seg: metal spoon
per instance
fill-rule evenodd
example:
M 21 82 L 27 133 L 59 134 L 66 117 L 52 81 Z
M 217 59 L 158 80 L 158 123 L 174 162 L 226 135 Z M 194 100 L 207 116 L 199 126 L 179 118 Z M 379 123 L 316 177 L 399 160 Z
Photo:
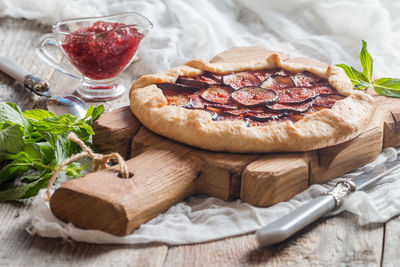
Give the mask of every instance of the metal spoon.
M 21 83 L 29 90 L 37 95 L 46 97 L 48 98 L 46 104 L 48 110 L 56 114 L 56 115 L 60 115 L 68 113 L 76 116 L 79 118 L 83 118 L 89 108 L 83 100 L 76 96 L 71 95 L 65 96 L 51 96 L 50 93 L 48 84 L 39 78 L 32 75 L 22 67 L 12 60 L 8 58 L 4 57 L 0 57 L 0 70 Z

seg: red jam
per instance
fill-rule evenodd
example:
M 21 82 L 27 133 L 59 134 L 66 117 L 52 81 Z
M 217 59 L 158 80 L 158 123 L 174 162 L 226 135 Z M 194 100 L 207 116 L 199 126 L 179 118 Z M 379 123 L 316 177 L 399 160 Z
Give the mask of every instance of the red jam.
M 126 25 L 122 23 L 112 23 L 97 21 L 89 27 L 80 29 L 67 36 L 62 46 L 64 50 L 69 57 L 74 66 L 85 76 L 91 79 L 96 80 L 110 79 L 118 75 L 129 63 L 134 55 L 144 34 L 139 33 L 134 27 L 130 26 L 125 27 Z

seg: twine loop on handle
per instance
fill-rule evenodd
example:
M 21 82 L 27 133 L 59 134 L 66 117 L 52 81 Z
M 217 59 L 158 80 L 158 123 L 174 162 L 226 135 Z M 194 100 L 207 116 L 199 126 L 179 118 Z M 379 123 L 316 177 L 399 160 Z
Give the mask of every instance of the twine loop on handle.
M 49 201 L 51 196 L 51 188 L 55 182 L 56 178 L 62 169 L 69 164 L 83 157 L 88 157 L 92 158 L 93 166 L 92 171 L 95 172 L 99 170 L 107 168 L 107 164 L 110 160 L 115 159 L 118 163 L 120 168 L 121 178 L 129 178 L 129 173 L 128 168 L 125 161 L 118 152 L 113 153 L 105 155 L 96 153 L 93 152 L 75 133 L 71 132 L 67 138 L 72 141 L 78 144 L 82 148 L 82 152 L 71 157 L 62 162 L 49 181 L 47 188 L 46 195 L 46 201 Z

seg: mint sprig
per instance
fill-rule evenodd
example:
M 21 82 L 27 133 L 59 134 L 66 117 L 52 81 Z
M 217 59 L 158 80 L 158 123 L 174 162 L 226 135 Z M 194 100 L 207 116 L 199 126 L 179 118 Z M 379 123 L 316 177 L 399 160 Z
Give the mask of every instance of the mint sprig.
M 373 88 L 377 94 L 389 97 L 400 97 L 400 78 L 381 78 L 373 81 L 373 60 L 370 54 L 367 49 L 367 43 L 362 39 L 362 48 L 360 54 L 360 60 L 362 71 L 357 71 L 354 67 L 343 64 L 337 64 L 336 66 L 340 67 L 344 70 L 346 74 L 350 79 L 356 89 L 365 90 L 369 88 Z
M 81 151 L 81 147 L 67 139 L 67 135 L 71 132 L 76 133 L 81 140 L 88 143 L 90 135 L 94 134 L 92 127 L 92 123 L 104 112 L 104 106 L 94 107 L 90 107 L 86 115 L 83 119 L 79 119 L 75 116 L 68 114 L 57 116 L 49 111 L 38 109 L 28 110 L 24 112 L 15 104 L 0 102 L 0 200 L 13 200 L 26 198 L 34 196 L 42 188 L 46 187 L 52 175 L 63 161 L 69 157 Z M 80 163 L 74 162 L 63 168 L 68 176 L 77 177 L 81 176 L 81 171 L 88 166 L 81 166 Z

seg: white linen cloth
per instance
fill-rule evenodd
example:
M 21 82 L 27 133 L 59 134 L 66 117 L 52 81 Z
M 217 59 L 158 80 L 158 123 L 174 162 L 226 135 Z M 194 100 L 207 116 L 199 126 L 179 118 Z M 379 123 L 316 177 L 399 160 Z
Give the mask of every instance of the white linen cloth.
M 209 0 L 131 1 L 123 0 L 119 1 L 107 0 L 92 1 L 20 0 L 0 0 L 0 16 L 33 19 L 50 24 L 62 19 L 68 18 L 110 14 L 128 11 L 136 11 L 148 17 L 154 24 L 154 28 L 147 37 L 139 53 L 140 62 L 135 63 L 135 75 L 164 71 L 174 66 L 179 65 L 192 58 L 202 58 L 209 59 L 219 52 L 234 46 L 264 46 L 270 49 L 285 51 L 292 56 L 305 56 L 315 58 L 330 64 L 344 63 L 359 67 L 358 55 L 361 48 L 361 39 L 366 40 L 370 51 L 374 59 L 374 72 L 377 77 L 393 77 L 400 76 L 400 52 L 398 48 L 400 41 L 400 2 L 387 0 L 341 0 L 337 1 L 295 0 L 280 1 L 268 0 L 227 0 L 213 1 Z M 129 236 L 117 237 L 99 231 L 83 230 L 61 222 L 54 217 L 41 197 L 37 197 L 34 201 L 31 232 L 42 236 L 70 238 L 80 241 L 96 243 L 126 243 L 133 244 L 155 242 L 162 242 L 170 244 L 185 244 L 208 241 L 251 232 L 285 214 L 331 188 L 338 180 L 355 176 L 354 172 L 322 185 L 313 185 L 287 202 L 281 202 L 269 208 L 257 208 L 238 200 L 230 202 L 203 196 L 194 196 L 172 207 L 167 211 L 146 223 Z M 383 222 L 400 213 L 400 173 L 397 172 L 387 176 L 363 192 L 356 192 L 349 197 L 338 212 L 345 210 L 359 215 L 360 223 Z M 395 158 L 400 149 L 388 148 L 372 163 L 361 168 L 355 173 L 360 173 L 382 161 Z

